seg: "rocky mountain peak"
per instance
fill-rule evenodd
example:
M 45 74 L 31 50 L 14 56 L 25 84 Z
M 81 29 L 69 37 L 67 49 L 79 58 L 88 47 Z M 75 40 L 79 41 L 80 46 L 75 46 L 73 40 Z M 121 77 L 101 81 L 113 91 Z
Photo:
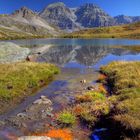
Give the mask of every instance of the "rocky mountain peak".
M 113 18 L 116 20 L 117 24 L 128 24 L 136 22 L 139 22 L 140 20 L 140 16 L 127 16 L 123 15 L 119 15 Z
M 15 16 L 20 16 L 26 18 L 27 17 L 28 18 L 36 15 L 32 10 L 26 7 L 21 7 L 20 9 L 15 11 L 12 15 Z
M 65 29 L 68 30 L 72 30 L 77 26 L 75 22 L 75 15 L 73 13 L 64 3 L 58 2 L 59 3 L 54 3 L 47 6 L 39 15 L 51 24 L 52 24 L 58 27 L 63 30 Z
M 79 7 L 75 13 L 77 17 L 77 22 L 78 22 L 84 27 L 90 27 L 88 28 L 103 26 L 108 26 L 115 25 L 115 20 L 104 11 L 99 7 L 93 4 L 88 3 L 86 4 L 85 4 Z
M 49 8 L 62 7 L 63 7 L 67 6 L 62 2 L 57 2 L 55 3 L 50 4 L 46 7 Z

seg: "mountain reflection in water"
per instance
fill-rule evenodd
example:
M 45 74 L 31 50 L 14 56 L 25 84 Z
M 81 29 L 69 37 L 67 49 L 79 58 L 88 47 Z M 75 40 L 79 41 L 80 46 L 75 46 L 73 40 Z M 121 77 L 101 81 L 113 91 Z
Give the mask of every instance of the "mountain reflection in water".
M 103 65 L 107 63 L 105 60 L 108 58 L 108 63 L 109 61 L 120 60 L 129 60 L 129 57 L 133 56 L 133 59 L 139 60 L 140 58 L 139 53 L 135 52 L 131 52 L 130 50 L 124 49 L 108 46 L 81 46 L 63 45 L 59 46 L 53 46 L 48 49 L 48 51 L 42 54 L 38 57 L 38 61 L 43 62 L 48 62 L 56 64 L 63 67 L 85 67 L 91 67 L 95 66 L 99 61 L 101 65 Z

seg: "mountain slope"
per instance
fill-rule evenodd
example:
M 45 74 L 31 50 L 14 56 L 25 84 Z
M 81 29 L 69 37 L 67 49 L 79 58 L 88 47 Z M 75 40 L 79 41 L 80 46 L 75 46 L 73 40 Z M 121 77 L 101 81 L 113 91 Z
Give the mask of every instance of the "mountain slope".
M 75 22 L 75 18 L 76 18 L 72 11 L 67 7 L 66 6 L 64 3 L 58 2 L 59 3 L 54 3 L 47 6 L 39 15 L 43 18 L 48 22 L 51 24 L 52 24 L 58 27 L 63 30 L 65 29 L 68 30 L 74 30 L 75 28 L 79 28 L 77 24 Z
M 26 35 L 31 36 L 54 36 L 58 34 L 57 30 L 51 26 L 43 19 L 37 15 L 32 11 L 29 9 L 25 7 L 22 8 L 14 12 L 13 14 L 9 15 L 0 16 L 0 25 L 1 31 L 0 29 L 1 33 L 4 28 L 4 30 L 6 29 L 10 31 L 8 32 L 14 32 L 18 34 L 23 33 L 26 37 Z
M 100 8 L 93 4 L 86 4 L 78 8 L 70 8 L 66 7 L 66 5 L 60 2 L 56 3 L 54 3 L 47 6 L 40 14 L 40 16 L 48 21 L 49 23 L 59 27 L 60 29 L 65 30 L 65 29 L 70 30 L 75 30 L 83 27 L 84 28 L 89 28 L 103 26 L 108 26 L 115 25 L 115 21 L 112 17 L 107 14 Z
M 140 22 L 138 22 L 136 23 L 117 26 L 103 27 L 90 29 L 86 29 L 74 32 L 70 34 L 63 35 L 63 37 L 68 38 L 131 38 L 140 39 Z

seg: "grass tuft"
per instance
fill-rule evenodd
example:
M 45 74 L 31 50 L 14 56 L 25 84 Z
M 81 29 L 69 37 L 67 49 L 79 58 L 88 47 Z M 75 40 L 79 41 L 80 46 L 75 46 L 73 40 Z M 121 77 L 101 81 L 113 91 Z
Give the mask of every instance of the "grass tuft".
M 64 109 L 64 111 L 60 113 L 58 117 L 58 121 L 59 121 L 64 124 L 68 125 L 72 125 L 76 122 L 76 118 L 73 113 L 72 113 L 68 111 L 65 111 Z

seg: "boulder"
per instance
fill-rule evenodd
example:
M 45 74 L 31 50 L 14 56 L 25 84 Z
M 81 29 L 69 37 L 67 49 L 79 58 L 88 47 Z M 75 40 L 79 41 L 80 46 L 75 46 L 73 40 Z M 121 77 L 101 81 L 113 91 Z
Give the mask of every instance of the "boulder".
M 10 42 L 0 42 L 0 63 L 5 63 L 16 62 L 25 60 L 27 56 L 30 52 L 31 51 L 27 48 L 20 47 L 20 46 L 14 43 Z

